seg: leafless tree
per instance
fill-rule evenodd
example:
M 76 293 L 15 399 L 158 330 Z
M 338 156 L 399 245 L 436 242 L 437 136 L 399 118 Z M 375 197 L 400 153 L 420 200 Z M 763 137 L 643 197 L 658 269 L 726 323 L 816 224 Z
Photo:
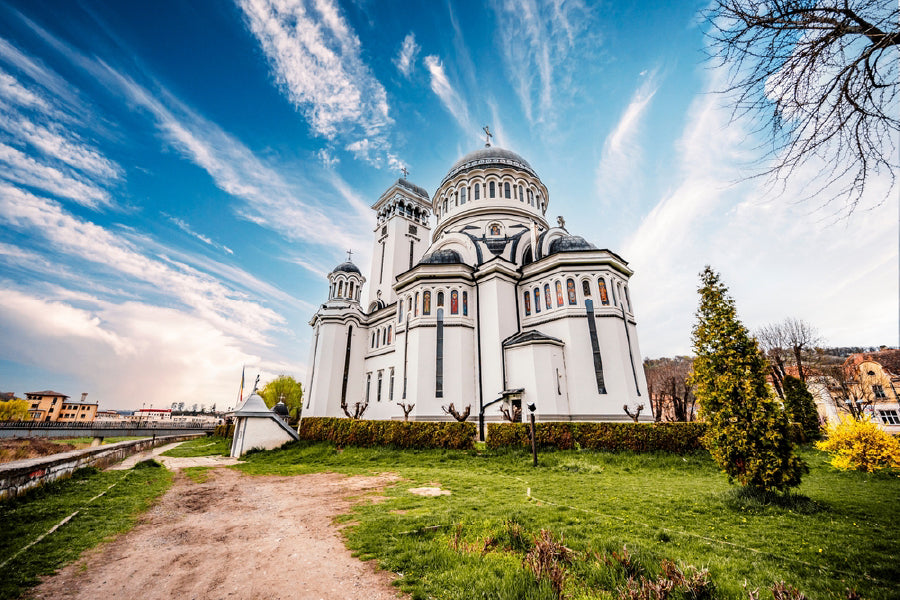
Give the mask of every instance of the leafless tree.
M 729 82 L 723 91 L 736 97 L 733 117 L 751 116 L 756 119 L 760 130 L 769 131 L 772 144 L 766 156 L 776 160 L 761 173 L 782 185 L 799 169 L 813 159 L 824 161 L 825 169 L 809 198 L 826 191 L 824 204 L 840 199 L 838 214 L 848 215 L 858 206 L 870 175 L 887 173 L 893 190 L 899 168 L 895 143 L 900 129 L 900 114 L 897 103 L 900 90 L 897 50 L 900 43 L 899 10 L 897 0 L 716 0 L 706 14 L 712 45 L 710 53 L 717 63 L 729 68 Z
M 360 419 L 366 411 L 368 407 L 368 401 L 354 403 L 352 412 L 345 401 L 342 400 L 341 407 L 346 416 L 351 419 L 356 420 Z
M 692 392 L 692 387 L 689 382 L 689 377 L 692 370 L 693 360 L 686 356 L 678 356 L 673 358 L 645 359 L 644 365 L 652 411 L 656 421 L 688 421 L 694 420 L 695 399 Z
M 874 393 L 871 385 L 859 372 L 856 366 L 851 363 L 826 365 L 820 371 L 828 386 L 830 394 L 838 406 L 851 415 L 855 419 L 860 421 L 875 401 Z
M 452 416 L 459 422 L 463 422 L 467 420 L 470 414 L 471 410 L 471 404 L 467 405 L 465 409 L 461 413 L 456 410 L 454 405 L 455 404 L 451 403 L 447 406 L 441 406 L 443 412 Z
M 644 404 L 639 404 L 641 405 L 636 406 L 634 413 L 632 413 L 628 405 L 626 404 L 622 406 L 626 414 L 632 419 L 634 423 L 638 423 L 640 415 L 644 408 Z
M 783 387 L 784 378 L 787 374 L 787 366 L 792 364 L 797 367 L 798 376 L 805 384 L 807 377 L 807 372 L 804 368 L 804 362 L 808 356 L 821 341 L 821 337 L 815 327 L 802 319 L 792 318 L 786 318 L 783 322 L 767 324 L 756 331 L 756 335 L 762 350 L 769 361 L 774 387 L 780 397 L 784 398 Z
M 404 414 L 404 422 L 408 422 L 409 415 L 415 406 L 415 403 L 403 403 L 397 402 L 399 403 L 395 403 L 400 407 Z

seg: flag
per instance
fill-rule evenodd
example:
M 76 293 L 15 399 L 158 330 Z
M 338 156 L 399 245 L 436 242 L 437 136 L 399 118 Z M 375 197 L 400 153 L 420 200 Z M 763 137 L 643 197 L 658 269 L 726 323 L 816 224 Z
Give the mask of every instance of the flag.
M 242 373 L 239 394 L 236 406 L 240 404 L 242 400 L 243 396 L 244 380 L 245 365 L 242 365 Z

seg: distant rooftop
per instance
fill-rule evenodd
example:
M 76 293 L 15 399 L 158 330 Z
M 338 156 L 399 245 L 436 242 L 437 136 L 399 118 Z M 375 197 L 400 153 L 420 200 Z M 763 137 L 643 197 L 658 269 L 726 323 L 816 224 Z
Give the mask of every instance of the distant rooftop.
M 52 396 L 58 396 L 60 397 L 69 398 L 69 396 L 61 393 L 50 390 L 44 390 L 46 391 L 28 392 L 27 391 L 26 395 Z

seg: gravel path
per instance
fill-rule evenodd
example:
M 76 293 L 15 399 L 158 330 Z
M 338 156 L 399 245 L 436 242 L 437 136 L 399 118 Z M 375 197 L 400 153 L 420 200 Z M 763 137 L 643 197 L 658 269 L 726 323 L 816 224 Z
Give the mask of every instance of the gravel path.
M 152 459 L 163 464 L 170 470 L 177 470 L 182 468 L 203 466 L 208 467 L 227 466 L 241 463 L 239 459 L 219 455 L 196 457 L 170 457 L 160 455 L 184 442 L 176 442 L 129 456 L 122 461 L 108 468 L 108 470 L 125 470 L 130 469 L 143 460 Z
M 300 599 L 304 600 L 347 599 L 386 600 L 400 595 L 390 584 L 394 574 L 376 571 L 374 563 L 352 558 L 331 518 L 350 509 L 350 497 L 375 493 L 396 477 L 351 477 L 335 474 L 317 474 L 289 477 L 249 476 L 230 469 L 214 469 L 205 483 L 197 483 L 178 473 L 174 484 L 133 530 L 89 552 L 35 588 L 26 596 L 32 598 L 168 600 L 173 599 L 232 599 L 249 600 Z

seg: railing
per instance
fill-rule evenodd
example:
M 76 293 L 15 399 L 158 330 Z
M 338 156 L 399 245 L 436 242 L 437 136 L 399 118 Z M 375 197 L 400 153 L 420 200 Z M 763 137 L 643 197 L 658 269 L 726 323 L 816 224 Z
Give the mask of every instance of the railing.
M 214 428 L 216 424 L 190 423 L 149 421 L 145 422 L 131 421 L 119 422 L 115 421 L 71 422 L 24 421 L 0 421 L 0 429 L 210 429 Z

